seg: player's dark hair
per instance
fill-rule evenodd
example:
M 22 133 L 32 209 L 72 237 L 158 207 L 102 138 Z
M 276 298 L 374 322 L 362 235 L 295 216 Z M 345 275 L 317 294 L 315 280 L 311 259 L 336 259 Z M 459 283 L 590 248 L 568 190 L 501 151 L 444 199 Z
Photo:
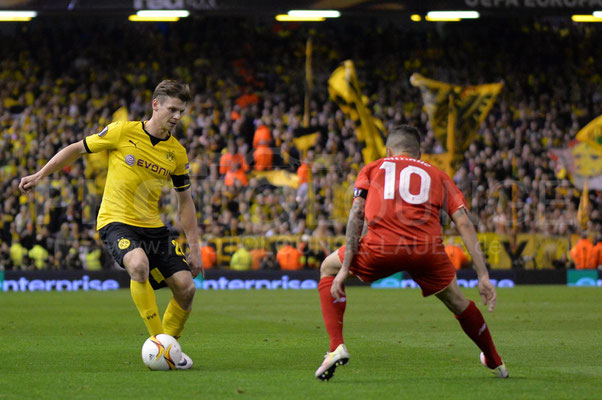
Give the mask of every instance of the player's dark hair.
M 415 157 L 419 157 L 421 152 L 420 148 L 421 136 L 418 129 L 409 125 L 396 125 L 390 129 L 386 142 L 386 147 L 398 152 L 407 153 Z
M 152 99 L 158 99 L 162 103 L 164 99 L 160 97 L 168 97 L 181 99 L 180 100 L 185 103 L 189 103 L 191 99 L 191 95 L 190 90 L 188 85 L 172 80 L 164 80 L 156 86 L 153 95 Z

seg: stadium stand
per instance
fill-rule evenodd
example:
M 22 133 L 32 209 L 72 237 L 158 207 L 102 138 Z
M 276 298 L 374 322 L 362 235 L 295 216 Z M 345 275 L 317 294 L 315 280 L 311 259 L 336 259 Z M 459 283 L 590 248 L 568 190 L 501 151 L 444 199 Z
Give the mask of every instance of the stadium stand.
M 298 24 L 281 24 L 268 19 L 214 18 L 175 24 L 123 25 L 100 22 L 85 24 L 69 23 L 57 30 L 41 23 L 10 31 L 0 31 L 0 40 L 12 46 L 0 46 L 0 204 L 2 215 L 0 235 L 0 264 L 7 269 L 97 269 L 100 261 L 106 269 L 111 266 L 110 256 L 100 251 L 94 220 L 102 190 L 102 160 L 88 157 L 39 183 L 34 203 L 18 193 L 19 178 L 36 169 L 64 145 L 101 130 L 105 125 L 118 118 L 148 119 L 152 87 L 164 77 L 189 81 L 195 99 L 175 134 L 189 150 L 194 197 L 203 238 L 208 241 L 229 237 L 258 238 L 256 245 L 277 253 L 263 242 L 272 238 L 308 235 L 319 239 L 320 249 L 335 245 L 321 239 L 343 235 L 353 181 L 363 162 L 352 123 L 328 97 L 328 77 L 342 60 L 353 59 L 370 111 L 387 126 L 408 122 L 423 131 L 423 153 L 443 152 L 431 129 L 418 89 L 410 85 L 409 78 L 415 71 L 438 80 L 460 84 L 475 84 L 504 81 L 505 87 L 453 177 L 469 202 L 479 231 L 505 235 L 515 233 L 540 234 L 553 238 L 581 234 L 577 214 L 581 193 L 548 154 L 551 148 L 565 148 L 583 126 L 602 113 L 602 78 L 596 61 L 602 57 L 599 28 L 552 20 L 483 22 L 439 27 L 413 28 L 365 22 L 339 22 L 311 28 Z M 313 36 L 313 88 L 310 105 L 310 125 L 319 134 L 313 148 L 304 156 L 295 143 L 302 129 L 305 75 L 305 41 Z M 272 152 L 271 170 L 282 170 L 283 186 L 254 173 L 258 142 Z M 602 232 L 601 192 L 591 191 L 586 233 Z M 289 185 L 302 163 L 304 176 L 311 170 L 313 200 L 307 194 L 307 185 Z M 220 159 L 235 150 L 245 162 L 231 162 L 233 172 L 220 168 Z M 176 201 L 167 188 L 160 207 L 173 210 Z M 164 221 L 176 234 L 181 230 L 177 220 Z M 454 229 L 445 223 L 446 234 L 454 234 Z M 503 34 L 505 41 L 489 40 Z M 218 265 L 229 264 L 218 255 Z

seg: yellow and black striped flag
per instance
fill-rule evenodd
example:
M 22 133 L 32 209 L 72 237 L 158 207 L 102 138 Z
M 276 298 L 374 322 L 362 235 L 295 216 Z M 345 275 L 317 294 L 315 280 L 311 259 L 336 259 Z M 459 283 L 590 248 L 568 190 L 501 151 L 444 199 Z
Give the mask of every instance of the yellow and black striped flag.
M 368 107 L 364 104 L 358 80 L 356 74 L 353 62 L 350 60 L 345 60 L 340 66 L 336 68 L 329 79 L 329 91 L 331 99 L 335 101 L 344 113 L 354 121 L 356 128 L 356 136 L 363 146 L 362 153 L 364 161 L 366 164 L 380 158 L 386 155 L 384 126 L 380 120 L 374 117 Z
M 452 152 L 452 156 L 457 162 L 457 157 L 462 155 L 475 138 L 481 123 L 487 116 L 503 86 L 503 83 L 497 83 L 468 86 L 454 85 L 430 79 L 416 73 L 410 77 L 410 83 L 420 89 L 425 109 L 427 113 L 436 138 L 447 150 Z M 448 136 L 451 131 L 453 135 L 453 141 L 448 141 Z M 449 126 L 451 119 L 453 123 Z
M 455 143 L 455 131 L 454 127 L 456 123 L 456 113 L 453 104 L 453 96 L 449 96 L 448 100 L 450 106 L 448 115 L 446 145 L 447 151 L 448 152 L 440 154 L 422 154 L 420 159 L 441 169 L 448 174 L 449 177 L 453 179 L 455 171 L 454 168 L 454 163 L 456 158 Z

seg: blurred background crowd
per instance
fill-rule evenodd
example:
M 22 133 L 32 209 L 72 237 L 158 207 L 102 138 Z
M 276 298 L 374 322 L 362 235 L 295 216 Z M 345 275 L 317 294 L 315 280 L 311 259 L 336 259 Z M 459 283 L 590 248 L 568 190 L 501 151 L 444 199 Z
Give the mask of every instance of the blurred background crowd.
M 584 125 L 602 113 L 601 30 L 595 27 L 551 20 L 483 22 L 413 27 L 379 23 L 345 21 L 317 27 L 255 19 L 214 18 L 175 24 L 111 25 L 73 22 L 61 28 L 30 25 L 0 32 L 0 40 L 11 45 L 0 47 L 0 210 L 0 264 L 7 268 L 33 269 L 98 268 L 111 263 L 96 235 L 95 218 L 100 196 L 92 159 L 86 157 L 41 182 L 32 200 L 18 193 L 19 178 L 40 169 L 60 148 L 99 131 L 113 120 L 116 109 L 126 110 L 129 120 L 149 119 L 152 89 L 161 79 L 170 78 L 189 82 L 194 98 L 175 135 L 187 149 L 202 241 L 231 236 L 294 236 L 301 239 L 343 236 L 353 183 L 363 161 L 353 124 L 329 98 L 327 81 L 339 62 L 353 59 L 369 109 L 388 127 L 405 122 L 418 127 L 423 134 L 423 153 L 443 152 L 429 124 L 418 89 L 410 85 L 409 78 L 415 71 L 434 79 L 457 84 L 475 84 L 504 81 L 504 88 L 453 178 L 468 200 L 478 231 L 508 234 L 513 232 L 538 233 L 553 236 L 602 232 L 601 193 L 590 190 L 589 218 L 584 232 L 576 220 L 581 192 L 558 169 L 548 150 L 566 147 Z M 315 144 L 306 154 L 297 148 L 294 141 L 303 126 L 306 39 L 313 37 L 313 88 L 309 105 L 311 127 L 320 134 Z M 297 175 L 301 187 L 274 186 L 256 173 L 278 169 Z M 323 255 L 334 250 L 325 241 L 315 255 L 298 246 L 295 267 L 317 267 Z M 242 254 L 245 268 L 252 261 L 254 268 L 276 268 L 287 261 L 276 260 L 276 249 L 268 249 L 269 257 Z M 161 205 L 166 224 L 178 233 L 175 197 L 166 189 Z M 313 178 L 316 226 L 307 226 L 308 176 Z M 444 233 L 454 233 L 453 227 L 444 225 Z

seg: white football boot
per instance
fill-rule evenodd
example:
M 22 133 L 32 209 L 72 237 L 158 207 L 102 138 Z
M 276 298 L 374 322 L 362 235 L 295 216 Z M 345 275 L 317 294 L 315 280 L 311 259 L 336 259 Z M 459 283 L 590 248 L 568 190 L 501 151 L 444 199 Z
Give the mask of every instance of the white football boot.
M 181 359 L 181 361 L 177 364 L 176 364 L 175 368 L 178 369 L 184 370 L 192 368 L 193 364 L 193 362 L 191 358 L 186 354 L 182 352 Z
M 324 360 L 320 367 L 316 370 L 315 375 L 317 379 L 323 380 L 327 380 L 331 379 L 334 374 L 336 367 L 347 364 L 349 360 L 349 352 L 344 344 L 340 344 L 333 352 L 327 352 L 324 358 Z
M 509 373 L 507 368 L 504 363 L 503 363 L 495 368 L 492 369 L 488 367 L 486 361 L 485 356 L 483 352 L 481 352 L 480 355 L 480 361 L 483 366 L 487 368 L 498 378 L 507 378 L 509 377 Z

